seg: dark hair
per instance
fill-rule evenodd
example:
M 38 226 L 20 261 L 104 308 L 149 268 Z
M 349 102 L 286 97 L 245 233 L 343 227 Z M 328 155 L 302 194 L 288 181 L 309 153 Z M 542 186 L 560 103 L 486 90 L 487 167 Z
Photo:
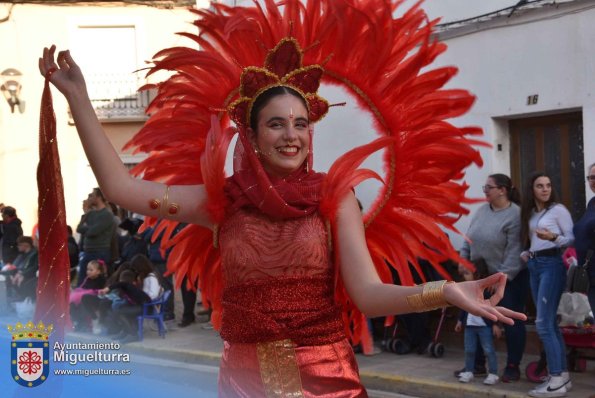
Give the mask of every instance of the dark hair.
M 257 123 L 258 115 L 260 112 L 274 97 L 287 94 L 292 95 L 301 100 L 305 108 L 308 109 L 307 103 L 300 93 L 293 89 L 289 87 L 283 86 L 275 86 L 270 88 L 259 95 L 255 100 L 252 106 L 250 113 L 250 127 L 255 131 L 257 131 Z
M 14 207 L 10 206 L 5 206 L 2 210 L 2 215 L 4 215 L 8 217 L 16 217 L 16 210 Z
M 551 181 L 551 177 L 544 172 L 539 171 L 531 174 L 525 183 L 521 208 L 521 242 L 523 249 L 528 249 L 530 246 L 529 221 L 533 211 L 537 209 L 533 187 L 535 181 L 541 177 L 547 177 Z M 550 207 L 557 202 L 557 196 L 555 190 L 552 185 L 550 197 L 545 204 L 546 209 Z
M 16 242 L 17 244 L 26 243 L 33 247 L 33 239 L 29 236 L 19 236 L 18 238 L 17 236 Z
M 113 284 L 119 281 L 119 278 L 120 274 L 126 270 L 131 270 L 131 263 L 127 261 L 123 261 L 118 267 L 112 274 L 108 279 L 107 284 L 108 286 Z
M 132 270 L 136 272 L 141 280 L 144 280 L 150 273 L 154 273 L 157 275 L 155 268 L 151 261 L 145 255 L 141 254 L 136 254 L 138 255 L 133 256 L 130 261 Z
M 104 195 L 99 187 L 97 187 L 93 189 L 93 193 L 100 198 L 103 202 L 107 204 L 108 202 Z
M 119 276 L 119 282 L 123 282 L 132 283 L 136 280 L 137 275 L 134 271 L 130 269 L 126 269 L 121 272 Z
M 521 203 L 521 198 L 520 194 L 518 190 L 512 183 L 511 178 L 504 174 L 497 173 L 499 174 L 493 174 L 488 176 L 488 178 L 491 178 L 495 183 L 498 188 L 505 188 L 508 200 L 518 205 L 522 204 Z

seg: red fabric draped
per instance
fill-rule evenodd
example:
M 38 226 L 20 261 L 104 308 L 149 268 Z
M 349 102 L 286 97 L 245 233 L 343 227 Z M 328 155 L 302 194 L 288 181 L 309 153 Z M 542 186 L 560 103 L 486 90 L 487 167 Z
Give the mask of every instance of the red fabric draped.
M 64 328 L 70 325 L 69 310 L 70 270 L 67 242 L 67 231 L 62 177 L 56 135 L 56 121 L 52 103 L 52 98 L 48 80 L 46 78 L 41 104 L 39 135 L 39 162 L 37 172 L 38 195 L 39 241 L 39 273 L 35 317 L 36 321 L 42 321 L 47 324 L 53 324 L 58 339 L 63 338 Z
M 233 210 L 245 207 L 251 207 L 256 208 L 275 219 L 284 219 L 301 217 L 313 213 L 318 210 L 318 205 L 321 198 L 321 189 L 325 174 L 310 171 L 312 163 L 312 152 L 310 151 L 303 166 L 285 178 L 280 178 L 268 175 L 252 149 L 244 130 L 240 129 L 234 153 L 234 174 L 227 181 L 225 189 L 227 194 L 231 201 Z

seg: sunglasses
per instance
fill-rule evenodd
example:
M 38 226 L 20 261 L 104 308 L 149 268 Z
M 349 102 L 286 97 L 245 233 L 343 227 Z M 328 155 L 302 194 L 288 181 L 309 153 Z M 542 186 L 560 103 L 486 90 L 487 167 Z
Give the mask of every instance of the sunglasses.
M 595 181 L 595 175 L 588 175 L 590 176 L 586 176 L 586 180 L 589 181 Z

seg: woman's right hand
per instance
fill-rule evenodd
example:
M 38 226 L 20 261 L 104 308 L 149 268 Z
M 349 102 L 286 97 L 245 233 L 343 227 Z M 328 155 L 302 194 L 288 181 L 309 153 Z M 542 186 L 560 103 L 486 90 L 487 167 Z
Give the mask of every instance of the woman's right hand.
M 86 93 L 86 87 L 84 77 L 78 65 L 75 63 L 68 50 L 59 52 L 55 61 L 54 57 L 56 46 L 53 45 L 49 48 L 44 48 L 42 57 L 39 60 L 39 67 L 41 75 L 45 77 L 50 73 L 50 82 L 61 92 L 68 98 L 68 97 L 77 93 Z

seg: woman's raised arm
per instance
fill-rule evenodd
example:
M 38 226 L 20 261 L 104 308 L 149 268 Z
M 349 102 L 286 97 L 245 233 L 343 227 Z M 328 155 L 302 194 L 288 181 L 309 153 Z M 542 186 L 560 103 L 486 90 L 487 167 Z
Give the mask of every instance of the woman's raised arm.
M 369 317 L 415 312 L 415 308 L 409 304 L 408 297 L 417 295 L 422 293 L 422 286 L 402 286 L 382 283 L 375 269 L 366 244 L 364 228 L 361 214 L 354 195 L 349 193 L 341 203 L 337 216 L 338 247 L 341 264 L 341 272 L 348 294 L 360 310 Z M 512 318 L 525 319 L 524 314 L 517 313 L 496 305 L 502 297 L 506 281 L 506 277 L 502 272 L 481 280 L 466 282 L 445 284 L 443 289 L 444 299 L 449 303 L 463 309 L 468 312 L 497 321 L 512 324 Z M 494 287 L 496 292 L 490 300 L 484 300 L 483 291 L 490 286 Z
M 89 162 L 103 192 L 109 200 L 133 212 L 160 218 L 166 218 L 211 227 L 207 213 L 201 209 L 206 199 L 205 187 L 201 185 L 184 186 L 178 185 L 167 188 L 165 184 L 138 179 L 131 176 L 108 139 L 96 115 L 90 100 L 82 72 L 67 50 L 59 52 L 56 61 L 54 57 L 56 46 L 44 48 L 43 55 L 39 60 L 39 69 L 43 76 L 49 75 L 50 81 L 67 99 L 80 139 Z M 172 204 L 178 205 L 176 211 L 173 215 L 169 209 Z

